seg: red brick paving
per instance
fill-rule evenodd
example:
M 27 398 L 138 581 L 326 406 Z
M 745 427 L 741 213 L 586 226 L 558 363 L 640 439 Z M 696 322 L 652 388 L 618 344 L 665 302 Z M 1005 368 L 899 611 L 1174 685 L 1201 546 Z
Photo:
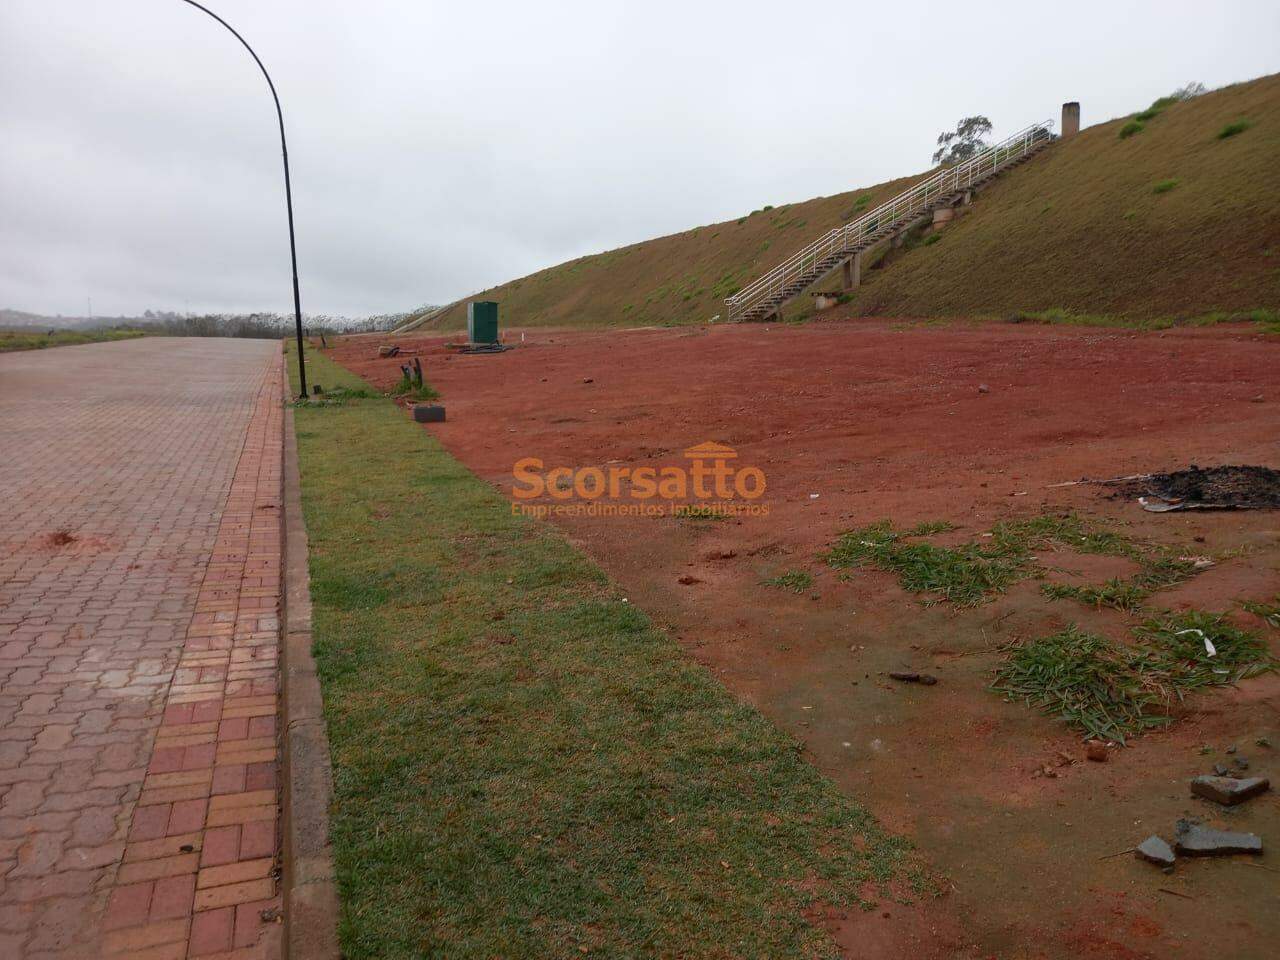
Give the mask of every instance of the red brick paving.
M 0 958 L 271 958 L 279 955 L 279 924 L 262 918 L 277 913 L 278 799 L 276 706 L 280 584 L 281 366 L 277 345 L 258 341 L 143 340 L 0 356 L 0 496 Z

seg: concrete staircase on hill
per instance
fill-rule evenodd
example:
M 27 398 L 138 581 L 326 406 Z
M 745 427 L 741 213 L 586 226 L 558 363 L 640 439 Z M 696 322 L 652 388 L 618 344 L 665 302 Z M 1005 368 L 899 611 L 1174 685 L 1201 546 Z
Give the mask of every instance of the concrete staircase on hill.
M 844 226 L 837 227 L 725 300 L 728 320 L 740 322 L 758 321 L 777 316 L 784 305 L 838 267 L 843 267 L 845 290 L 856 288 L 860 283 L 862 255 L 873 247 L 923 223 L 932 221 L 936 212 L 969 203 L 974 192 L 994 178 L 1032 158 L 1054 140 L 1052 119 L 1026 128 L 964 162 L 942 170 Z
M 396 335 L 410 332 L 439 317 L 458 302 L 452 303 L 437 307 L 417 316 L 410 318 L 400 325 L 389 331 L 389 335 Z

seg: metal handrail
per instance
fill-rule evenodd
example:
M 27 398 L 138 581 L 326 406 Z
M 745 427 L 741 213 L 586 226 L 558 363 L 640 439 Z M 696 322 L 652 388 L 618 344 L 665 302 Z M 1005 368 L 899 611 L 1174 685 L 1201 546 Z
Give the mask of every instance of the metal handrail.
M 785 288 L 814 269 L 821 262 L 865 242 L 868 238 L 908 217 L 914 217 L 940 196 L 963 189 L 1027 153 L 1039 143 L 1052 137 L 1053 120 L 1045 121 L 1029 126 L 964 162 L 945 168 L 851 222 L 833 229 L 739 291 L 725 300 L 729 321 L 780 294 Z

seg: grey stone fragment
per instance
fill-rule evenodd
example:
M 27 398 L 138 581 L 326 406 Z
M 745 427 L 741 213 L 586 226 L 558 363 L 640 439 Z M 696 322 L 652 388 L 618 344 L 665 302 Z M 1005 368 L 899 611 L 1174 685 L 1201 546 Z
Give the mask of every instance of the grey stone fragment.
M 1189 856 L 1218 856 L 1242 853 L 1259 855 L 1263 853 L 1262 838 L 1253 834 L 1222 831 L 1197 825 L 1191 825 L 1181 821 L 1175 843 L 1177 852 Z
M 413 413 L 415 421 L 420 423 L 435 422 L 444 422 L 446 418 L 445 415 L 445 407 L 441 405 L 427 404 L 419 404 L 414 406 Z
M 1135 848 L 1135 855 L 1140 859 L 1162 866 L 1172 866 L 1175 862 L 1176 857 L 1174 851 L 1167 842 L 1157 835 L 1152 835 Z
M 888 674 L 891 678 L 900 682 L 911 683 L 918 683 L 924 685 L 934 685 L 938 683 L 938 678 L 932 675 L 915 672 L 903 671 L 892 671 Z
M 1255 777 L 1245 779 L 1217 776 L 1197 776 L 1191 782 L 1191 790 L 1194 795 L 1228 806 L 1236 805 L 1266 792 L 1270 787 L 1268 779 Z

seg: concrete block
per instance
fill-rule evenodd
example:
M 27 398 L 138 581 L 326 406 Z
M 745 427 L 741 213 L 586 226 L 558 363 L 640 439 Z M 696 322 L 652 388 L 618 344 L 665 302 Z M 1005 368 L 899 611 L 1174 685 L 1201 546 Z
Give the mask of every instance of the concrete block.
M 1080 132 L 1080 102 L 1067 102 L 1062 105 L 1060 135 L 1064 139 L 1074 136 Z

